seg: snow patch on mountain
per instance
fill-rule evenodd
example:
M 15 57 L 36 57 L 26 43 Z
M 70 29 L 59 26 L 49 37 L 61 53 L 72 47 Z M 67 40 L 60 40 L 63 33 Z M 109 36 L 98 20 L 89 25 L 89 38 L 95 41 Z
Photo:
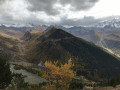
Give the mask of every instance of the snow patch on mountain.
M 111 18 L 107 19 L 109 18 L 105 19 L 105 18 L 100 20 L 98 23 L 88 26 L 91 27 L 98 27 L 102 28 L 107 27 L 120 28 L 120 15 L 119 17 L 115 17 Z
M 19 28 L 26 27 L 34 27 L 34 25 L 32 24 L 0 24 L 0 26 L 11 27 Z

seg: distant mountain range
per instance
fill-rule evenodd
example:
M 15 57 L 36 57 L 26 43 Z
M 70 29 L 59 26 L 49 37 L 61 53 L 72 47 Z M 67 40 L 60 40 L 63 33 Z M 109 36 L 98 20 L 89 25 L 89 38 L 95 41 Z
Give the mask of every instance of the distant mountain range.
M 91 27 L 77 27 L 75 26 L 70 28 L 60 27 L 62 28 L 68 32 L 71 33 L 76 36 L 84 39 L 90 42 L 92 42 L 97 45 L 101 47 L 105 48 L 111 52 L 112 53 L 117 54 L 115 55 L 120 56 L 120 29 L 116 28 L 118 29 L 114 28 L 105 28 L 107 27 L 101 28 L 99 28 L 95 27 L 97 28 L 93 27 L 95 28 Z
M 82 21 L 85 23 L 79 24 L 78 28 L 79 26 L 86 27 L 90 27 L 101 28 L 105 28 L 103 27 L 108 28 L 108 27 L 111 28 L 120 28 L 120 16 L 112 16 L 110 17 L 101 18 L 97 19 L 93 19 L 94 23 L 90 22 L 92 23 L 86 24 L 86 23 L 90 21 L 88 20 L 89 21 L 85 20 L 87 21 Z M 0 24 L 0 28 L 2 26 L 9 27 L 20 28 L 27 27 L 31 27 L 31 28 L 35 26 L 39 26 L 32 23 L 18 23 L 16 24 Z M 51 26 L 49 25 L 43 25 L 46 26 Z M 69 27 L 71 26 L 66 26 Z
M 120 29 L 119 25 L 120 27 L 120 17 L 111 17 L 113 18 L 106 19 L 102 19 L 98 22 L 95 24 L 87 26 L 74 26 L 67 28 L 69 27 L 60 26 L 56 26 L 59 27 L 70 33 L 71 33 L 76 36 L 84 39 L 88 41 L 92 42 L 97 45 L 105 48 L 112 53 L 113 53 L 118 56 L 120 56 Z M 1 24 L 0 29 L 14 30 L 19 31 L 23 33 L 25 33 L 27 31 L 32 30 L 32 33 L 44 31 L 50 26 L 46 25 L 36 25 L 38 26 L 31 24 Z
M 36 25 L 30 24 L 0 24 L 0 26 L 11 27 L 21 28 L 24 27 L 34 27 Z

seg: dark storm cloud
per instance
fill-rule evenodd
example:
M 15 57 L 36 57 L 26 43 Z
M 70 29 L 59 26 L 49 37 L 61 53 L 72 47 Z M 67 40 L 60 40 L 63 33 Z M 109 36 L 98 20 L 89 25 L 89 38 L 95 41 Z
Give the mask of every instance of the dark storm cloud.
M 32 5 L 28 8 L 29 10 L 34 12 L 35 11 L 43 11 L 48 14 L 53 15 L 59 14 L 60 13 L 59 10 L 60 9 L 54 8 L 54 6 L 57 2 L 58 3 L 62 5 L 63 8 L 65 5 L 70 5 L 70 9 L 76 11 L 86 10 L 89 9 L 94 6 L 94 4 L 99 0 L 26 0 Z
M 72 6 L 70 7 L 74 9 L 72 10 L 85 10 L 89 9 L 93 6 L 94 6 L 95 3 L 99 1 L 97 0 L 60 0 L 60 3 L 63 5 L 67 5 L 68 4 Z
M 95 19 L 94 17 L 90 16 L 88 17 L 83 17 L 85 18 L 74 20 L 76 19 L 67 19 L 67 17 L 64 17 L 60 20 L 62 21 L 57 24 L 62 25 L 74 26 L 87 25 L 92 25 L 99 22 L 101 20 L 99 19 Z
M 67 14 L 65 18 L 64 13 L 64 7 L 67 5 L 70 5 L 70 7 L 68 11 L 76 11 L 87 10 L 94 6 L 94 4 L 99 0 L 22 0 L 22 2 L 28 7 L 24 8 L 29 12 L 26 12 L 30 14 L 29 15 L 28 17 L 24 17 L 25 14 L 26 16 L 26 14 L 23 10 L 25 9 L 19 9 L 18 7 L 18 11 L 16 10 L 14 11 L 14 7 L 7 8 L 5 7 L 9 7 L 4 4 L 9 1 L 18 1 L 16 0 L 0 0 L 0 21 L 1 19 L 0 23 L 19 23 L 17 22 L 26 23 L 30 23 L 28 22 L 35 24 L 50 24 L 67 25 L 82 25 L 86 24 L 85 25 L 93 23 L 95 23 L 98 21 L 96 20 L 92 17 L 85 17 L 82 19 L 76 19 L 78 20 L 72 19 L 68 19 Z M 41 18 L 42 17 L 37 18 L 39 14 L 39 10 L 40 12 L 42 11 L 46 13 L 47 15 L 45 17 Z M 59 3 L 63 8 L 56 8 L 53 6 L 57 3 Z M 55 17 L 56 20 L 57 17 L 56 16 L 57 14 L 60 19 L 60 22 L 58 19 L 58 21 L 51 18 L 50 20 L 49 17 Z M 59 11 L 62 10 L 63 10 L 63 14 Z M 22 17 L 21 14 L 23 12 L 23 16 Z M 19 18 L 17 17 L 16 16 L 19 16 Z M 9 4 L 12 5 L 12 4 L 13 3 Z M 20 13 L 17 12 L 22 12 Z M 15 14 L 17 13 L 17 15 Z M 43 15 L 45 15 L 44 13 Z M 15 8 L 16 9 L 16 6 Z
M 53 8 L 53 7 L 56 2 L 56 0 L 28 0 L 32 6 L 29 7 L 29 10 L 32 11 L 43 11 L 47 13 L 48 14 L 54 15 L 55 14 L 59 13 L 59 11 Z

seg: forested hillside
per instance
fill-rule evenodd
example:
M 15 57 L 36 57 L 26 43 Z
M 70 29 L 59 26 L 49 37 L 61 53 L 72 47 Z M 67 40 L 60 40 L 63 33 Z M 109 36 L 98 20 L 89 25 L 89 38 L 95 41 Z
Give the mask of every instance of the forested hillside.
M 93 44 L 76 37 L 69 33 L 68 33 L 61 29 L 56 27 L 52 27 L 52 28 L 41 35 L 39 35 L 35 37 L 29 41 L 27 56 L 26 57 L 28 61 L 34 63 L 39 64 L 41 61 L 44 62 L 47 60 L 51 60 L 54 61 L 58 60 L 58 62 L 63 63 L 64 63 L 70 58 L 71 58 L 75 65 L 74 70 L 78 71 L 77 72 L 77 75 L 83 75 L 89 78 L 96 79 L 94 78 L 98 79 L 98 77 L 104 78 L 105 77 L 112 77 L 117 75 L 120 73 L 119 68 L 120 70 L 120 63 L 119 59 L 111 55 L 104 51 L 105 50 Z

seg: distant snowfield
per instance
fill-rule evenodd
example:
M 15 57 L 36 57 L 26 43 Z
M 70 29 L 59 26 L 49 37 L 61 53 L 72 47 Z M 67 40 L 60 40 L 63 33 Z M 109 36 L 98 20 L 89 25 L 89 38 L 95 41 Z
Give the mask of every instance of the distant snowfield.
M 14 67 L 16 65 L 10 65 L 10 68 L 11 72 L 18 74 L 23 74 L 21 75 L 26 76 L 24 80 L 26 81 L 24 82 L 28 82 L 30 84 L 37 84 L 45 82 L 47 82 L 47 80 L 36 75 L 28 72 L 25 70 L 20 69 L 22 70 L 15 70 Z

